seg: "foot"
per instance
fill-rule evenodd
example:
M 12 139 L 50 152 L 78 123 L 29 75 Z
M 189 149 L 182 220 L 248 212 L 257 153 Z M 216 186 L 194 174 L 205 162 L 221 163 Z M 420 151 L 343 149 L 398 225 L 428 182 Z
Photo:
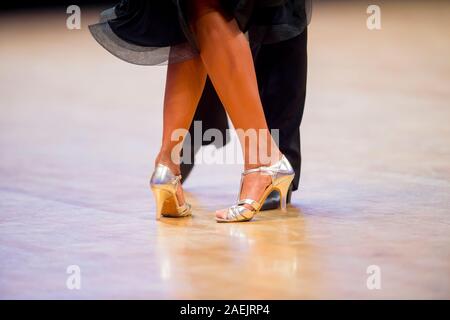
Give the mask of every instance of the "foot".
M 179 165 L 176 165 L 170 162 L 161 161 L 157 160 L 155 164 L 160 163 L 166 166 L 171 170 L 173 174 L 178 176 L 179 175 L 181 174 Z M 176 195 L 178 202 L 178 203 L 180 206 L 184 205 L 186 201 L 185 202 L 184 192 L 182 188 L 182 183 L 179 183 L 177 188 L 176 191 Z M 185 177 L 182 177 L 182 181 L 184 178 Z
M 241 193 L 239 198 L 240 200 L 247 199 L 254 199 L 256 200 L 261 198 L 266 189 L 270 186 L 272 181 L 270 176 L 264 173 L 260 172 L 256 172 L 251 174 L 245 175 L 243 179 L 243 183 Z M 216 217 L 220 219 L 226 219 L 228 211 L 228 208 L 216 211 Z M 244 204 L 245 208 L 252 210 L 252 206 L 248 204 Z
M 176 191 L 176 195 L 179 205 L 181 206 L 185 204 L 184 192 L 182 188 L 182 184 L 180 183 Z
M 280 160 L 269 166 L 262 166 L 245 170 L 242 174 L 242 178 L 241 190 L 238 203 L 224 210 L 216 211 L 216 218 L 217 222 L 241 222 L 251 220 L 261 209 L 262 204 L 269 193 L 276 190 L 280 193 L 280 209 L 286 210 L 286 202 L 288 191 L 295 174 L 289 162 L 285 156 L 282 156 Z

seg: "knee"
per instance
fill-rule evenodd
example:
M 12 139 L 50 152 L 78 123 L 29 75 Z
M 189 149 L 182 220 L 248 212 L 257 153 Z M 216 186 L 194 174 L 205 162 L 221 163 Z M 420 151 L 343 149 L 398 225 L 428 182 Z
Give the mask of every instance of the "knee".
M 197 18 L 211 11 L 216 11 L 220 10 L 221 6 L 219 0 L 192 0 L 188 1 L 188 10 L 190 14 L 191 14 L 193 18 Z
M 195 34 L 200 33 L 207 33 L 213 35 L 218 32 L 217 27 L 220 25 L 219 20 L 222 14 L 220 4 L 218 0 L 192 0 L 188 2 L 188 14 L 191 26 L 190 26 Z M 216 27 L 213 25 L 217 24 Z

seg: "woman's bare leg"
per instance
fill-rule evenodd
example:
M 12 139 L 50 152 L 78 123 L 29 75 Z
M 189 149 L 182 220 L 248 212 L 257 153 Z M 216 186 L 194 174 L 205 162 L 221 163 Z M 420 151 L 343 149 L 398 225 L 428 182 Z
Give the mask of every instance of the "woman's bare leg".
M 246 169 L 274 163 L 280 159 L 281 154 L 270 134 L 265 118 L 259 94 L 251 51 L 247 40 L 234 19 L 230 20 L 225 19 L 218 0 L 191 0 L 190 17 L 193 22 L 192 27 L 199 45 L 201 57 L 207 72 L 236 129 L 242 132 L 257 131 L 257 137 L 256 144 L 249 144 L 243 136 L 239 136 L 243 152 Z M 269 176 L 254 174 L 244 177 L 243 189 L 240 198 L 259 199 L 262 194 L 271 181 Z M 219 217 L 223 217 L 226 213 L 221 211 L 217 213 Z M 266 152 L 260 153 L 260 148 L 265 148 Z
M 169 64 L 167 72 L 166 84 L 164 101 L 163 122 L 163 133 L 161 149 L 156 159 L 156 163 L 161 163 L 169 167 L 175 175 L 180 175 L 179 161 L 180 157 L 179 148 L 181 148 L 183 136 L 179 136 L 174 140 L 171 134 L 178 130 L 188 130 L 190 126 L 203 90 L 206 80 L 206 71 L 200 56 L 186 61 L 178 63 Z M 184 203 L 183 193 L 181 187 L 177 191 L 177 197 L 181 205 Z
M 236 129 L 242 133 L 256 130 L 256 141 L 249 142 L 243 135 L 239 135 L 244 157 L 246 169 L 274 163 L 280 158 L 280 152 L 272 138 L 268 129 L 259 95 L 251 52 L 247 41 L 234 20 L 226 20 L 217 0 L 190 0 L 190 15 L 193 21 L 192 27 L 197 37 L 202 57 L 175 64 L 169 64 L 167 76 L 164 106 L 164 124 L 162 146 L 156 162 L 166 164 L 175 174 L 179 174 L 179 153 L 174 151 L 175 146 L 181 146 L 182 137 L 177 140 L 172 139 L 172 133 L 176 130 L 189 128 L 204 86 L 206 78 L 206 73 L 208 73 Z M 241 198 L 247 198 L 258 199 L 271 180 L 266 176 L 254 174 L 245 177 Z M 177 195 L 182 204 L 184 201 L 181 188 Z M 260 152 L 260 147 L 264 148 L 265 152 Z

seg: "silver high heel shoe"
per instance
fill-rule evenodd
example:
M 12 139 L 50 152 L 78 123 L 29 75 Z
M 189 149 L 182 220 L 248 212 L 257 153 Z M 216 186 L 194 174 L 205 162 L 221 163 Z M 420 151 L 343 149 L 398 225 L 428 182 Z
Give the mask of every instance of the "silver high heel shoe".
M 282 210 L 286 210 L 286 201 L 289 188 L 295 174 L 293 169 L 287 158 L 283 155 L 281 159 L 276 163 L 268 167 L 264 166 L 257 168 L 244 171 L 241 176 L 241 185 L 238 197 L 238 203 L 228 208 L 226 218 L 216 218 L 216 222 L 242 222 L 251 220 L 260 210 L 266 198 L 272 191 L 277 190 L 280 194 L 280 206 Z M 243 181 L 244 176 L 250 174 L 260 172 L 271 176 L 271 184 L 266 189 L 261 197 L 258 201 L 251 199 L 247 199 L 239 200 L 242 189 Z M 246 204 L 252 207 L 250 209 L 244 206 Z
M 171 217 L 185 217 L 191 215 L 191 206 L 186 202 L 182 205 L 179 204 L 176 194 L 176 190 L 181 182 L 181 175 L 175 176 L 168 167 L 162 164 L 158 164 L 153 173 L 150 182 L 150 186 L 154 195 L 156 204 L 156 219 L 158 219 L 162 216 Z

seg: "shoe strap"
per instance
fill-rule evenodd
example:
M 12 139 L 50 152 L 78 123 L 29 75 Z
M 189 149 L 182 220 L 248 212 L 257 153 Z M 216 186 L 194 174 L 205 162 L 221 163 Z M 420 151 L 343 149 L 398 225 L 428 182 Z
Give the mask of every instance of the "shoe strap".
M 177 208 L 182 212 L 179 212 L 179 215 L 182 216 L 186 215 L 191 209 L 191 205 L 189 203 L 185 202 L 184 204 Z
M 265 173 L 274 174 L 275 172 L 275 170 L 265 166 L 262 166 L 260 167 L 246 170 L 242 172 L 242 176 L 243 174 L 244 176 L 252 173 L 265 172 Z
M 237 205 L 240 206 L 246 204 L 250 205 L 255 211 L 259 209 L 260 207 L 260 203 L 252 199 L 242 199 L 244 200 L 240 200 Z
M 272 184 L 274 183 L 274 179 L 277 172 L 276 169 L 264 166 L 262 166 L 260 167 L 246 170 L 242 172 L 241 177 L 241 188 L 244 176 L 254 173 L 265 173 L 269 175 L 270 175 Z
M 246 204 L 250 205 L 252 208 L 250 211 L 253 217 L 254 212 L 258 210 L 259 206 L 260 207 L 258 202 L 254 200 L 250 199 L 242 199 L 244 200 L 240 200 L 237 204 L 232 206 L 228 208 L 227 215 L 227 220 L 240 220 L 239 216 L 243 218 L 244 220 L 248 220 L 252 218 L 244 214 L 247 211 L 241 212 L 240 207 L 242 207 Z M 246 210 L 250 210 L 248 209 L 244 207 Z
M 179 185 L 177 184 L 181 183 L 182 176 L 180 175 L 176 175 L 174 180 L 171 182 L 175 185 Z

